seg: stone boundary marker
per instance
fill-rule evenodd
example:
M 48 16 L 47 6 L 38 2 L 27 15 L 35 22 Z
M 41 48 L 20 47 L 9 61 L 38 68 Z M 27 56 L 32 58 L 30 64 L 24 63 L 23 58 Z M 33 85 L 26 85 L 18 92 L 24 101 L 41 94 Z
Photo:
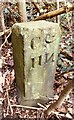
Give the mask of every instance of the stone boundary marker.
M 44 103 L 48 101 L 49 97 L 52 97 L 54 92 L 53 91 L 54 80 L 56 67 L 56 63 L 57 59 L 59 42 L 61 37 L 61 33 L 59 25 L 56 23 L 55 23 L 42 20 L 40 21 L 34 21 L 30 22 L 18 23 L 14 24 L 12 28 L 12 42 L 13 50 L 14 64 L 15 74 L 18 91 L 20 104 L 24 105 L 35 106 L 36 106 L 38 102 L 43 104 Z

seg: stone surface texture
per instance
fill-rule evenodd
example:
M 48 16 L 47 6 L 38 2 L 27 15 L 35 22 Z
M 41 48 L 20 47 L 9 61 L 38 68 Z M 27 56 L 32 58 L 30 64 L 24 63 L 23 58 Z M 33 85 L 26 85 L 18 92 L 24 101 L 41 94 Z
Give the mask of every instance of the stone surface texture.
M 53 88 L 55 76 L 56 64 L 58 52 L 58 47 L 61 36 L 61 33 L 59 25 L 56 23 L 54 23 L 42 20 L 43 21 L 34 21 L 30 22 L 18 23 L 14 24 L 12 28 L 12 40 L 13 50 L 14 64 L 16 80 L 19 96 L 19 98 L 20 104 L 32 106 L 36 106 L 37 102 L 43 103 L 47 101 L 48 101 L 49 97 L 52 97 L 53 95 Z

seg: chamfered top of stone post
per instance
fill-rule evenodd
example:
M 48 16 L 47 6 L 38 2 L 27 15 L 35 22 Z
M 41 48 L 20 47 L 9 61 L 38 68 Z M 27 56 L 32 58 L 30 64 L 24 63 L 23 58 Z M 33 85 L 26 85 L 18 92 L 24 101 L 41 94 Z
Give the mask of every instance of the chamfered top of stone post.
M 49 28 L 49 26 L 52 27 L 50 26 L 55 27 L 53 26 L 59 27 L 59 24 L 57 23 L 50 22 L 43 20 L 39 20 L 41 21 L 33 21 L 20 23 L 15 23 L 12 28 L 15 26 L 23 27 L 24 28 L 25 27 L 30 29 L 39 28 Z M 57 29 L 57 28 L 56 27 L 56 29 Z
M 24 29 L 28 30 L 26 29 L 31 30 L 33 30 L 36 29 L 34 30 L 39 29 L 45 29 L 45 34 L 46 32 L 46 30 L 49 29 L 51 30 L 51 32 L 55 32 L 56 35 L 58 31 L 58 33 L 60 37 L 61 33 L 60 27 L 58 23 L 51 22 L 43 20 L 38 20 L 40 21 L 34 21 L 19 23 L 15 23 L 12 28 L 12 31 L 16 34 L 18 35 L 20 31 L 20 34 L 24 35 Z M 13 31 L 13 29 L 14 29 L 14 30 Z M 52 30 L 53 28 L 53 31 Z

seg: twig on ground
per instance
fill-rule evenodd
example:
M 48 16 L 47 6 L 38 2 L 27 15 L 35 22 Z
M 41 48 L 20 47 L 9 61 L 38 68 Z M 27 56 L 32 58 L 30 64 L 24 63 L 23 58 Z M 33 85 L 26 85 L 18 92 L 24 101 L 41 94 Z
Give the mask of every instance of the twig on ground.
M 45 112 L 45 114 L 50 115 L 50 114 L 53 110 L 61 105 L 65 99 L 67 95 L 68 94 L 69 94 L 74 86 L 74 79 L 70 81 L 69 82 L 61 93 L 61 94 L 58 100 L 49 106 Z
M 39 103 L 37 103 L 38 105 L 46 110 L 48 108 L 43 105 Z
M 34 1 L 35 0 L 32 0 L 32 3 L 35 7 L 37 11 L 38 13 L 39 11 L 39 15 L 40 13 L 41 15 L 40 10 L 38 6 Z
M 42 108 L 31 107 L 29 106 L 18 105 L 14 104 L 16 105 L 11 105 L 12 107 L 16 107 L 29 109 L 38 110 L 42 110 Z
M 60 10 L 55 10 L 44 14 L 34 19 L 36 20 L 33 21 L 42 20 L 43 20 L 54 17 L 61 14 L 66 13 L 66 10 L 68 12 L 74 10 L 74 5 L 73 3 L 71 7 L 67 6 L 65 6 L 58 9 Z
M 10 32 L 6 38 L 5 39 L 4 43 L 0 46 L 0 50 L 1 50 L 3 46 L 4 46 L 7 41 L 7 40 L 11 34 L 11 29 Z
M 64 114 L 60 114 L 57 112 L 52 111 L 52 113 L 56 115 L 57 116 L 59 116 L 64 117 Z M 70 117 L 65 117 L 67 118 L 68 118 Z M 71 117 L 72 119 L 72 116 Z
M 61 77 L 65 74 L 69 74 L 67 73 L 72 72 L 74 71 L 74 68 L 70 68 L 72 69 L 65 71 L 55 77 L 57 78 Z
M 7 91 L 8 108 L 10 108 L 11 113 L 13 115 L 13 110 L 9 98 L 8 90 Z M 9 109 L 8 110 L 9 110 Z
M 11 30 L 12 29 L 7 29 L 4 31 L 0 32 L 0 37 L 5 34 L 6 36 Z

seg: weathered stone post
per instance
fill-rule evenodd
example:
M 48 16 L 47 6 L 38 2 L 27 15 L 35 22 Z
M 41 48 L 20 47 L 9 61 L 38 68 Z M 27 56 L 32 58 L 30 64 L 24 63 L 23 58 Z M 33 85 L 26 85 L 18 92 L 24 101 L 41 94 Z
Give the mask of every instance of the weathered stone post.
M 12 28 L 12 42 L 13 48 L 14 64 L 16 80 L 19 96 L 20 100 L 20 104 L 32 106 L 34 106 L 38 103 L 37 102 L 43 103 L 48 101 L 48 98 L 53 96 L 53 88 L 55 72 L 56 68 L 56 64 L 58 52 L 58 47 L 61 35 L 61 32 L 58 24 L 56 23 L 48 22 L 43 20 L 41 21 L 36 21 L 21 23 L 16 23 Z

